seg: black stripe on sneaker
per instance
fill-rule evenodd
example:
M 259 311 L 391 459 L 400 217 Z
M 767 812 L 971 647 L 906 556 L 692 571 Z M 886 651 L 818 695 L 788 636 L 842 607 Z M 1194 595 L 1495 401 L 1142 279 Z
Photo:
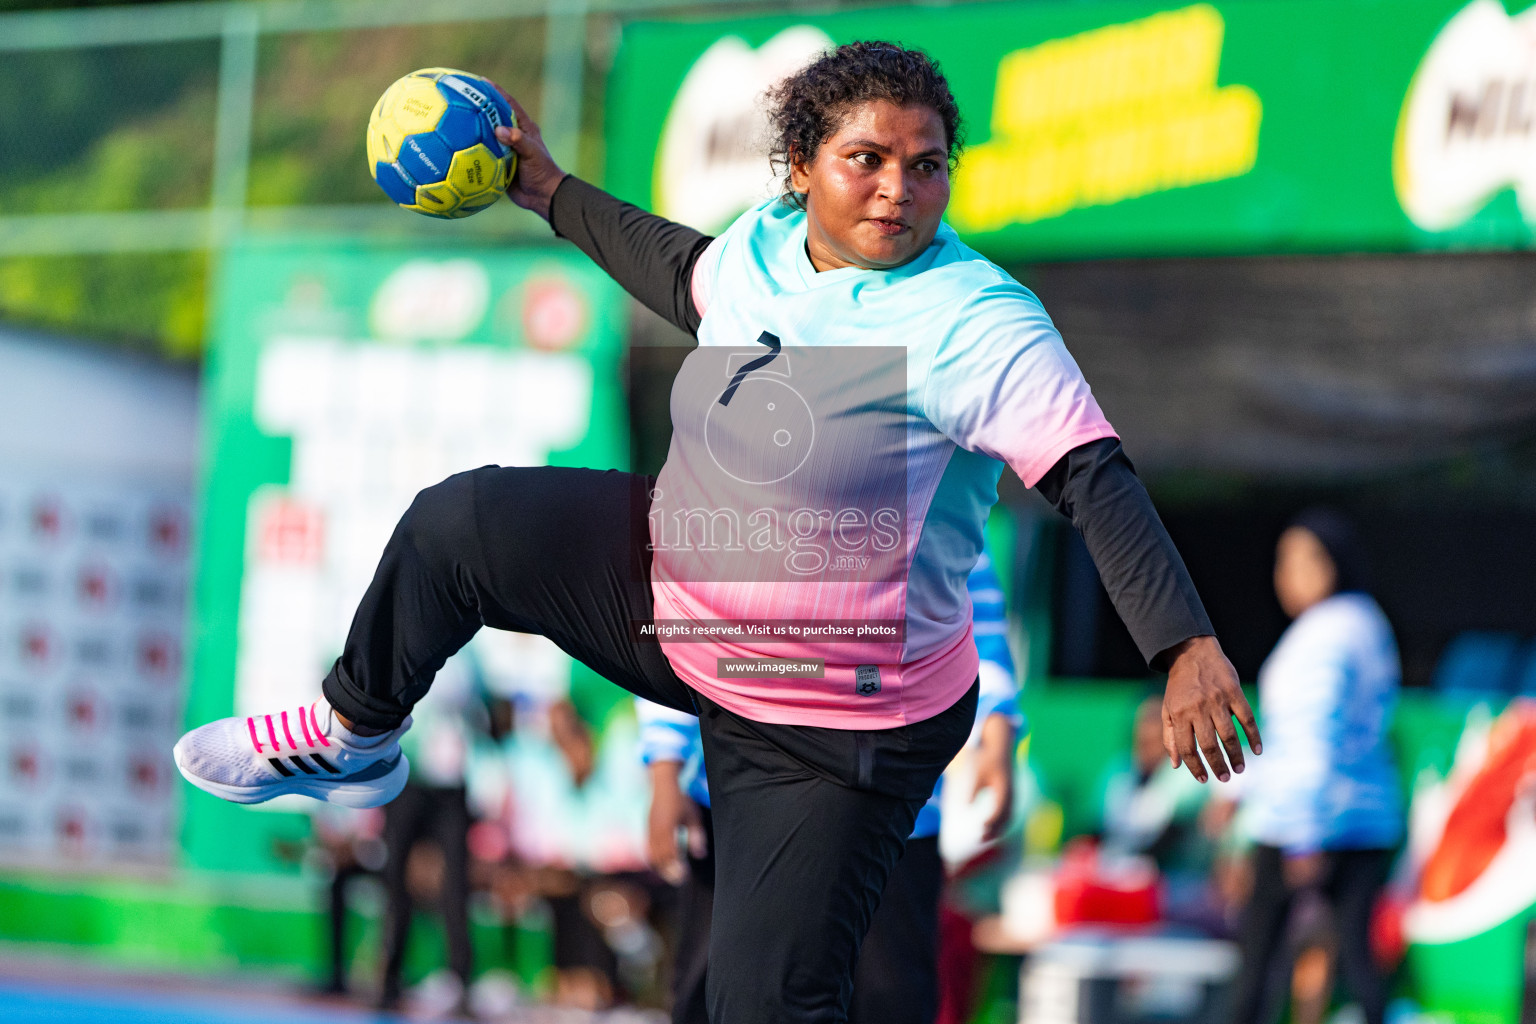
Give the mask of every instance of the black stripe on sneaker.
M 313 775 L 317 772 L 308 765 L 298 756 L 291 756 L 289 759 L 293 764 L 307 774 Z
M 326 771 L 332 774 L 343 774 L 319 753 L 312 753 L 310 756 L 313 761 Z
M 399 767 L 404 759 L 404 754 L 396 748 L 394 755 L 387 760 L 379 760 L 355 773 L 349 776 L 346 781 L 350 783 L 369 781 L 385 777 Z
M 268 758 L 269 762 L 283 777 L 290 777 L 294 775 L 293 771 L 285 766 L 278 758 Z

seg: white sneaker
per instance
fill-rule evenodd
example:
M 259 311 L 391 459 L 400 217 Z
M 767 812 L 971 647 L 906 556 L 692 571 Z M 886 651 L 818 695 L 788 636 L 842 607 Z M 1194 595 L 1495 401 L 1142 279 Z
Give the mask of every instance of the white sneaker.
M 356 808 L 378 807 L 394 799 L 406 785 L 410 765 L 397 742 L 413 722 L 409 716 L 392 733 L 361 738 L 341 724 L 324 700 L 292 712 L 225 718 L 194 729 L 183 736 L 172 750 L 176 766 L 189 783 L 224 800 L 245 804 L 261 803 L 283 794 L 295 793 L 331 803 Z

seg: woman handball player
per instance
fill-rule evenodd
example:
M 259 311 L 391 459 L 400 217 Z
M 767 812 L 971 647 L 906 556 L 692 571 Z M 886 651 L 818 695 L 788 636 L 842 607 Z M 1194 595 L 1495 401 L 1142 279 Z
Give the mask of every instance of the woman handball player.
M 360 807 L 389 801 L 409 771 L 397 742 L 438 669 L 483 626 L 539 634 L 635 695 L 698 716 L 713 814 L 717 876 L 707 982 L 709 1017 L 718 1024 L 845 1022 L 859 945 L 923 803 L 973 727 L 979 669 L 966 586 L 1005 464 L 1072 521 L 1083 537 L 1114 605 L 1150 666 L 1168 672 L 1162 722 L 1167 755 L 1202 781 L 1244 769 L 1236 720 L 1259 753 L 1257 725 L 1186 570 L 1119 441 L 1037 297 L 969 247 L 943 221 L 961 145 L 961 117 L 941 70 L 922 51 L 871 40 L 835 47 L 771 91 L 772 159 L 783 189 L 712 237 L 646 212 L 560 170 L 531 118 L 513 101 L 518 127 L 498 131 L 519 157 L 509 198 L 547 220 L 643 304 L 698 339 L 672 389 L 673 440 L 659 476 L 558 467 L 482 467 L 422 490 L 400 520 L 358 608 L 342 652 L 311 705 L 216 721 L 189 732 L 175 747 L 176 763 L 189 782 L 226 799 L 250 804 L 291 792 Z

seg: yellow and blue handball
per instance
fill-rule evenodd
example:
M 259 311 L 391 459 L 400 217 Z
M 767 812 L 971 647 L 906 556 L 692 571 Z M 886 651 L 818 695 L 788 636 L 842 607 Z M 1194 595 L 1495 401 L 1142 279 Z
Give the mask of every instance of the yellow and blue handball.
M 505 99 L 486 78 L 446 67 L 415 71 L 396 81 L 384 92 L 370 115 L 366 140 L 370 172 L 383 191 L 401 207 L 431 216 L 450 219 L 469 216 L 495 203 L 508 186 L 515 169 L 515 153 L 495 138 L 496 127 L 516 125 L 514 115 Z

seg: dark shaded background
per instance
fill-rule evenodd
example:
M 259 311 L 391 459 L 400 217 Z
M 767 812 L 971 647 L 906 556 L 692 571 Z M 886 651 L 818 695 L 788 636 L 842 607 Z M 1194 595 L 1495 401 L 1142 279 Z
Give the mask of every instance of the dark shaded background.
M 1357 519 L 1375 572 L 1375 592 L 1398 633 L 1408 685 L 1427 684 L 1443 646 L 1459 631 L 1482 628 L 1536 636 L 1536 255 L 1457 255 L 1089 262 L 1014 268 L 1050 311 L 1155 497 L 1239 673 L 1251 680 L 1286 624 L 1269 584 L 1274 542 L 1291 516 L 1311 503 L 1335 504 Z M 1125 677 L 1146 672 L 1075 538 L 1066 530 L 1053 561 L 1058 604 L 1052 666 L 1060 674 Z
M 1274 543 L 1290 517 L 1311 503 L 1337 505 L 1357 519 L 1374 568 L 1375 592 L 1398 633 L 1407 685 L 1427 685 L 1444 644 L 1464 629 L 1500 630 L 1536 637 L 1536 272 L 1536 254 L 1455 254 L 1079 262 L 1010 267 L 1049 310 L 1155 498 L 1240 675 L 1251 681 L 1286 624 L 1269 584 Z M 1053 588 L 1052 672 L 1063 676 L 1134 678 L 1148 675 L 1074 532 L 1047 510 L 1051 553 L 1043 570 L 1023 583 Z M 654 472 L 666 454 L 670 380 L 692 342 L 643 310 L 637 312 L 629 367 L 635 468 Z M 1043 504 L 1005 473 L 1002 499 L 1026 515 L 1039 515 Z

